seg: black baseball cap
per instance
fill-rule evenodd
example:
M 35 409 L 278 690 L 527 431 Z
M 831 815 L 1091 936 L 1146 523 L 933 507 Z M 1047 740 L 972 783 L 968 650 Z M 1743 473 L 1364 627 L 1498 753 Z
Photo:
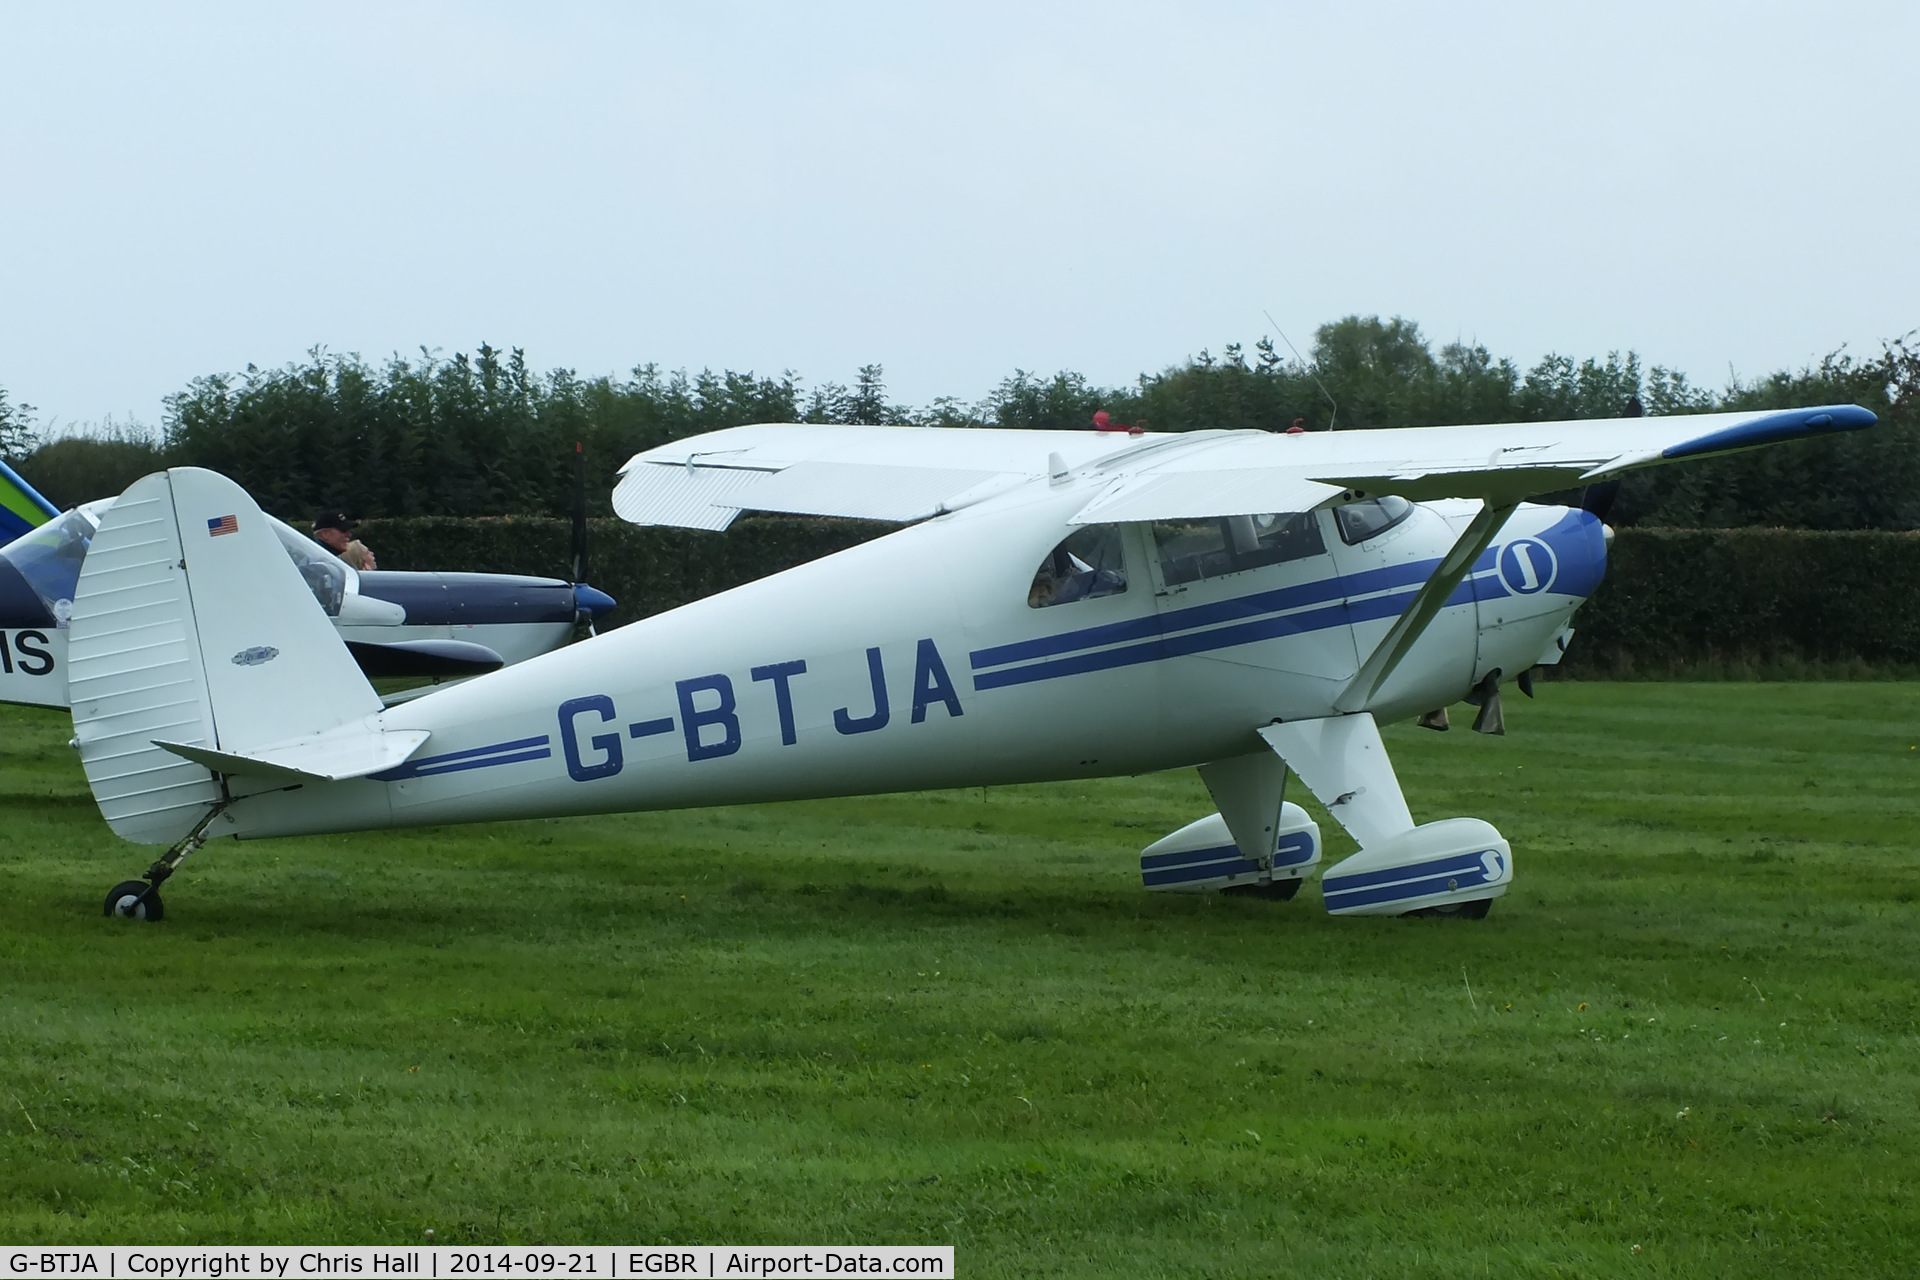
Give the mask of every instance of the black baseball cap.
M 330 528 L 350 533 L 356 523 L 343 512 L 339 511 L 329 511 L 322 514 L 315 519 L 312 526 L 315 531 Z

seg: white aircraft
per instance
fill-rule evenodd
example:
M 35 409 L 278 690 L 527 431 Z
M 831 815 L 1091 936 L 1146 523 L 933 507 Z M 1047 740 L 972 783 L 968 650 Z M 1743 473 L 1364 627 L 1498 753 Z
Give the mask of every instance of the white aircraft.
M 362 670 L 369 676 L 466 678 L 531 658 L 569 642 L 579 621 L 590 622 L 614 608 L 614 600 L 585 583 L 505 574 L 355 570 L 318 543 L 278 519 L 263 517 Z M 92 536 L 115 500 L 109 497 L 60 512 L 0 547 L 0 702 L 68 707 L 67 635 L 79 573 Z M 386 695 L 389 702 L 415 696 L 414 689 Z M 25 484 L 8 470 L 0 479 Z
M 1331 913 L 1481 915 L 1513 880 L 1512 850 L 1488 822 L 1462 817 L 1415 825 L 1376 726 L 1414 715 L 1439 728 L 1449 703 L 1480 701 L 1480 729 L 1498 730 L 1499 684 L 1559 655 L 1570 616 L 1603 573 L 1607 531 L 1590 512 L 1524 500 L 1651 466 L 1871 425 L 1875 415 L 1853 405 L 1778 412 L 1313 434 L 1208 431 L 1174 435 L 795 425 L 750 425 L 683 440 L 632 458 L 613 499 L 629 521 L 721 530 L 743 510 L 868 517 L 907 526 L 871 542 L 401 705 L 383 708 L 253 501 L 223 476 L 184 467 L 142 478 L 106 513 L 80 572 L 68 636 L 75 742 L 102 815 L 124 839 L 171 846 L 145 875 L 110 891 L 106 913 L 159 919 L 159 886 L 202 841 L 559 815 L 633 811 L 1130 774 L 1197 765 L 1219 809 L 1154 844 L 1141 857 L 1148 888 L 1236 889 L 1289 898 L 1321 859 L 1319 829 L 1284 793 L 1291 772 L 1360 845 L 1321 879 Z

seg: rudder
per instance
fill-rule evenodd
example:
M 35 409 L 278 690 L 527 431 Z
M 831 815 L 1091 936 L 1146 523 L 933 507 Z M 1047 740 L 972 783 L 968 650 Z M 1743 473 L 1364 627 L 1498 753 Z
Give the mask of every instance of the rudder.
M 69 680 L 77 745 L 97 803 L 115 834 L 140 843 L 169 843 L 187 834 L 224 795 L 215 773 L 157 744 L 162 741 L 234 756 L 303 735 L 317 735 L 375 714 L 382 706 L 252 499 L 229 479 L 199 468 L 177 468 L 138 480 L 108 511 L 82 565 L 69 635 Z

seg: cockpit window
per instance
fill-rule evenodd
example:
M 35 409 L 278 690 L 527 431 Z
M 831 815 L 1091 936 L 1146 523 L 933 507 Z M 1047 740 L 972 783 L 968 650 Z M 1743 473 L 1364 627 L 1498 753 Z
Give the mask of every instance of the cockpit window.
M 1040 608 L 1126 592 L 1127 586 L 1121 537 L 1116 525 L 1094 525 L 1080 529 L 1057 545 L 1042 562 L 1030 586 L 1029 607 Z
M 351 569 L 319 544 L 278 519 L 268 517 L 273 529 L 309 588 L 329 616 L 339 616 Z
M 105 500 L 74 509 L 1 547 L 0 555 L 11 561 L 42 600 L 60 627 L 67 627 L 72 613 L 72 600 L 83 561 L 99 521 L 112 501 Z M 306 584 L 329 616 L 337 616 L 354 572 L 326 549 L 270 515 L 268 520 Z
M 1354 545 L 1381 534 L 1406 519 L 1413 509 L 1413 503 L 1399 496 L 1389 495 L 1376 499 L 1366 499 L 1335 508 L 1334 515 L 1340 535 L 1347 544 Z
M 1208 520 L 1155 522 L 1152 527 L 1164 584 L 1169 587 L 1324 553 L 1325 549 L 1318 522 L 1310 511 L 1222 517 Z
M 82 511 L 75 508 L 1 547 L 0 555 L 8 559 L 38 594 L 60 627 L 67 627 L 72 613 L 72 599 L 83 560 L 95 529 L 95 522 Z

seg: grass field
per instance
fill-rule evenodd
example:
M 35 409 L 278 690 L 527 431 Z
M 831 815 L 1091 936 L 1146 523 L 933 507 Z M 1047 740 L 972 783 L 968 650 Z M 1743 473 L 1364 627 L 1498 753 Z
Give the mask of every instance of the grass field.
M 168 887 L 164 924 L 102 920 L 101 896 L 150 857 L 105 832 L 53 713 L 0 711 L 0 1242 L 402 1241 L 955 1243 L 964 1275 L 1908 1275 L 1920 1254 L 1919 982 L 1920 685 L 1557 684 L 1509 705 L 1510 737 L 1388 731 L 1416 818 L 1481 815 L 1512 840 L 1519 879 L 1487 920 L 1331 920 L 1311 887 L 1291 904 L 1144 894 L 1137 884 L 1138 847 L 1211 808 L 1192 773 L 1081 784 L 208 847 Z M 1336 858 L 1352 848 L 1318 809 Z

